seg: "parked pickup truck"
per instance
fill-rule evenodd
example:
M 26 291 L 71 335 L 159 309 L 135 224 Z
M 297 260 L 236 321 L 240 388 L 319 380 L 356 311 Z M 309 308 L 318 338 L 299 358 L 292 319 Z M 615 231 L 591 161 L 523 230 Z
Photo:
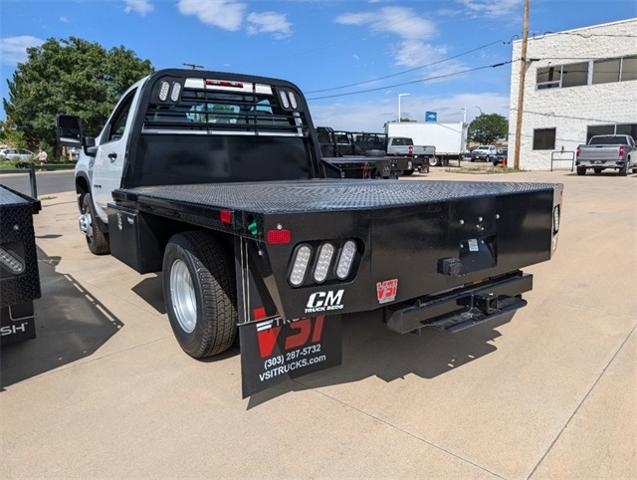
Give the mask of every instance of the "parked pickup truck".
M 620 176 L 626 176 L 631 168 L 633 173 L 637 173 L 637 160 L 635 140 L 629 135 L 595 135 L 590 138 L 588 144 L 578 146 L 576 152 L 576 169 L 578 175 L 585 175 L 587 169 L 593 169 L 595 174 L 599 174 L 605 169 L 617 169 Z
M 58 115 L 57 134 L 59 144 L 84 147 L 74 174 L 80 209 L 79 224 L 89 249 L 96 254 L 111 254 L 140 273 L 162 272 L 163 296 L 170 324 L 181 348 L 195 359 L 220 354 L 240 341 L 243 395 L 248 396 L 282 380 L 341 363 L 341 315 L 382 309 L 386 327 L 401 334 L 435 328 L 454 332 L 498 318 L 508 318 L 526 303 L 521 294 L 532 289 L 532 276 L 520 269 L 552 258 L 560 230 L 562 185 L 542 183 L 368 180 L 329 178 L 334 169 L 322 161 L 312 118 L 302 92 L 291 82 L 262 77 L 190 70 L 162 70 L 136 83 L 124 94 L 96 139 L 85 136 L 78 116 Z
M 435 157 L 435 146 L 414 145 L 413 139 L 406 137 L 389 137 L 386 150 L 388 155 L 393 156 L 404 156 L 410 159 L 408 168 L 404 172 L 405 175 L 411 175 L 415 171 L 423 172 L 428 172 L 429 160 Z

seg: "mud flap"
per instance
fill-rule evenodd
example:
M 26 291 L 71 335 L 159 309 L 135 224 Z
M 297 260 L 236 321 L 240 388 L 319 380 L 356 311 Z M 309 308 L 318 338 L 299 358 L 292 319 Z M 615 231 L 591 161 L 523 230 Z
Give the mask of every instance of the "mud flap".
M 239 334 L 241 350 L 242 394 L 244 398 L 269 388 L 285 380 L 342 364 L 342 354 L 341 316 L 320 316 L 287 320 L 278 314 L 279 310 L 266 285 L 271 277 L 252 243 L 240 237 L 235 243 L 237 278 L 237 296 L 239 311 Z

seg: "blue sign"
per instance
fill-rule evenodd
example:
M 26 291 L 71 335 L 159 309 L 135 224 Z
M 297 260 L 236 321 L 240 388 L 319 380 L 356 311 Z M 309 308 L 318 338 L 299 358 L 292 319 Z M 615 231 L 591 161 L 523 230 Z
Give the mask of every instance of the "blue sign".
M 425 113 L 425 122 L 437 122 L 437 112 L 428 111 L 426 112 Z

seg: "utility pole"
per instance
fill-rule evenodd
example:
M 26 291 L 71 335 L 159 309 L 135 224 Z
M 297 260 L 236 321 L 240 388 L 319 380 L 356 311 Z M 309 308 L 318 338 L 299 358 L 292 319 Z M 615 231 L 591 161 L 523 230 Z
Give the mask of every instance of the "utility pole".
M 193 71 L 194 70 L 198 69 L 202 69 L 205 67 L 202 65 L 200 65 L 192 63 L 183 63 L 184 66 L 191 67 Z
M 530 0 L 524 0 L 524 19 L 520 63 L 519 86 L 518 93 L 516 123 L 514 159 L 514 169 L 519 171 L 520 165 L 520 159 L 521 137 L 523 115 L 525 82 L 527 63 L 528 29 L 529 18 Z

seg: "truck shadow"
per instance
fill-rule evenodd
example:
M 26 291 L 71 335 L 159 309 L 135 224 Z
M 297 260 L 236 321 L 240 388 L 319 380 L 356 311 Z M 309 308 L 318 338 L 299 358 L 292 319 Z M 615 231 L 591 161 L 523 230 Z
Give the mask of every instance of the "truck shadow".
M 425 329 L 420 336 L 414 334 L 400 335 L 385 329 L 379 312 L 350 315 L 343 318 L 343 360 L 342 365 L 285 382 L 278 386 L 251 396 L 247 408 L 252 408 L 288 392 L 304 390 L 357 381 L 373 376 L 388 382 L 403 378 L 408 375 L 415 375 L 424 379 L 431 379 L 462 366 L 496 350 L 495 344 L 489 343 L 501 335 L 496 328 L 509 322 L 514 314 L 472 328 L 455 334 L 451 334 L 433 329 L 429 330 Z
M 1 370 L 0 380 L 2 389 L 13 384 L 91 355 L 123 327 L 123 323 L 119 320 L 103 305 L 93 297 L 70 275 L 57 272 L 56 267 L 59 263 L 61 257 L 49 257 L 38 247 L 38 262 L 43 297 L 35 301 L 35 312 L 36 338 L 12 345 L 3 346 L 0 352 Z

